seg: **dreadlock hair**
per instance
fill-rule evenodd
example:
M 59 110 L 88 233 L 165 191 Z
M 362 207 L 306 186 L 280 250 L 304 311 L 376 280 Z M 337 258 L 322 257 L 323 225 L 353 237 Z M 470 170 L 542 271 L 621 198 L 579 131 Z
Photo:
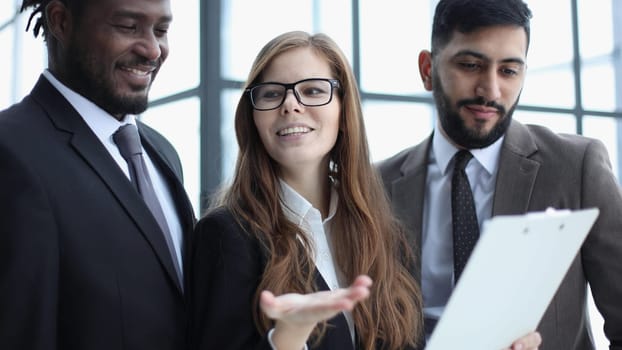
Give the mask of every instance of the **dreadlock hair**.
M 44 38 L 46 37 L 47 25 L 44 11 L 46 7 L 52 0 L 24 0 L 20 9 L 20 12 L 24 12 L 26 10 L 30 7 L 34 8 L 27 22 L 26 31 L 28 31 L 31 23 L 34 17 L 38 14 L 40 14 L 36 20 L 33 27 L 33 33 L 36 38 L 42 29 L 42 34 Z
M 32 6 L 33 11 L 29 17 L 26 28 L 27 32 L 34 18 L 35 19 L 33 27 L 33 34 L 36 38 L 41 30 L 42 36 L 46 41 L 48 38 L 48 26 L 45 12 L 48 5 L 52 2 L 59 1 L 72 11 L 73 14 L 79 14 L 89 0 L 23 0 L 20 10 L 20 14 Z M 38 18 L 35 18 L 38 14 Z

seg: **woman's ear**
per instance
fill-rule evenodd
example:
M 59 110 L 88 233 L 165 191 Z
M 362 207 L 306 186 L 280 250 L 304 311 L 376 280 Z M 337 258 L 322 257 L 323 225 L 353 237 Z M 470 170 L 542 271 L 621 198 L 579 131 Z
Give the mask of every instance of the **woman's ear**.
M 53 0 L 45 7 L 45 12 L 48 34 L 53 36 L 64 48 L 71 35 L 72 27 L 72 15 L 68 8 L 59 0 Z
M 420 74 L 424 87 L 428 91 L 432 91 L 432 55 L 430 51 L 424 50 L 420 52 L 418 61 Z

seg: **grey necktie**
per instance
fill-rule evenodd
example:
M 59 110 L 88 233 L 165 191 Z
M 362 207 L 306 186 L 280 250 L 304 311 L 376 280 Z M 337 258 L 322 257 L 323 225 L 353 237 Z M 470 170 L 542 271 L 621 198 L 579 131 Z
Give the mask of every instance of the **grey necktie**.
M 136 126 L 132 124 L 125 124 L 118 129 L 113 135 L 113 139 L 121 154 L 128 164 L 131 181 L 149 208 L 163 232 L 166 243 L 181 286 L 183 287 L 181 269 L 179 265 L 171 234 L 163 211 L 152 185 L 144 160 L 139 135 Z
M 465 171 L 466 166 L 473 156 L 468 150 L 460 150 L 454 157 L 454 170 L 452 180 L 451 198 L 452 212 L 453 241 L 454 255 L 454 279 L 456 284 L 479 237 L 479 228 L 476 211 L 470 184 Z

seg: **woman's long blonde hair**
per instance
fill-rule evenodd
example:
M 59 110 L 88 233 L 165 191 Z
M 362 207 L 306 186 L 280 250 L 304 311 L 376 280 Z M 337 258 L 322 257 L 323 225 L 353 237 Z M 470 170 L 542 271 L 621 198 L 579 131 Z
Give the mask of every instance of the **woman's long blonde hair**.
M 364 349 L 374 349 L 381 343 L 385 349 L 402 349 L 408 345 L 414 346 L 419 342 L 422 332 L 422 306 L 420 289 L 408 269 L 412 262 L 412 254 L 401 228 L 394 217 L 378 176 L 371 162 L 356 81 L 346 58 L 334 41 L 324 34 L 312 34 L 296 31 L 280 35 L 264 46 L 253 63 L 246 87 L 262 81 L 262 73 L 275 57 L 294 48 L 308 47 L 327 60 L 336 79 L 342 83 L 338 93 L 342 103 L 342 114 L 340 120 L 340 134 L 331 152 L 329 173 L 335 185 L 340 201 L 335 215 L 332 239 L 336 266 L 350 283 L 358 274 L 368 274 L 373 280 L 370 298 L 356 306 L 353 312 L 358 338 Z M 314 281 L 315 267 L 312 256 L 312 243 L 304 231 L 285 217 L 279 190 L 278 167 L 268 154 L 261 141 L 253 120 L 253 109 L 248 97 L 245 93 L 240 99 L 235 116 L 235 127 L 239 150 L 234 177 L 231 184 L 211 206 L 226 206 L 248 226 L 249 233 L 257 237 L 267 252 L 267 264 L 255 296 L 255 321 L 260 332 L 266 332 L 273 324 L 259 309 L 258 298 L 261 290 L 269 290 L 277 295 L 290 292 L 307 293 L 318 291 Z M 316 341 L 323 334 L 326 324 L 322 324 L 314 333 Z

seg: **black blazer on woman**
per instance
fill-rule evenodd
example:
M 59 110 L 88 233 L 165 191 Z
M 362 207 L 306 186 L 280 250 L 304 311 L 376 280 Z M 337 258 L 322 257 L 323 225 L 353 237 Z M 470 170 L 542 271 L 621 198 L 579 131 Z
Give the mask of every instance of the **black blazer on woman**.
M 265 249 L 261 247 L 258 240 L 246 232 L 242 228 L 227 209 L 221 208 L 202 218 L 196 226 L 193 246 L 194 250 L 191 256 L 191 270 L 189 291 L 190 303 L 190 335 L 191 349 L 211 349 L 232 350 L 271 349 L 267 339 L 267 334 L 262 334 L 256 329 L 253 319 L 253 299 L 266 264 Z M 318 346 L 308 348 L 320 350 L 350 350 L 354 349 L 345 317 L 341 313 L 329 321 L 328 331 Z M 316 272 L 316 281 L 321 290 L 329 290 L 320 274 Z

